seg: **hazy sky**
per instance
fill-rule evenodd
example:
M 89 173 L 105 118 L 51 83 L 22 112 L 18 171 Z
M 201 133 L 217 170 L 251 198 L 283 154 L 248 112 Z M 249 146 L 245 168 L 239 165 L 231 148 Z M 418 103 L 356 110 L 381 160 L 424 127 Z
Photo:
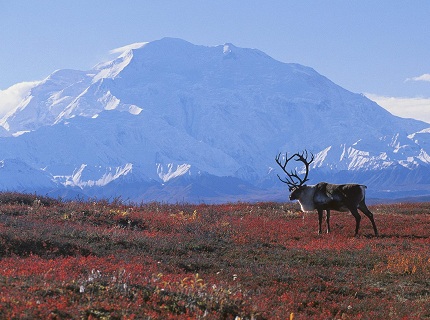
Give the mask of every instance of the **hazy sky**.
M 279 61 L 299 63 L 311 67 L 334 82 L 351 91 L 367 94 L 394 113 L 409 112 L 416 118 L 427 116 L 430 123 L 430 1 L 340 0 L 313 1 L 301 0 L 258 1 L 250 0 L 154 0 L 150 1 L 142 0 L 77 0 L 71 1 L 35 0 L 0 0 L 0 100 L 5 96 L 7 88 L 17 83 L 43 79 L 57 69 L 72 69 L 87 70 L 99 62 L 109 59 L 109 50 L 132 43 L 156 40 L 165 37 L 178 37 L 196 44 L 212 46 L 230 42 L 240 47 L 258 48 Z

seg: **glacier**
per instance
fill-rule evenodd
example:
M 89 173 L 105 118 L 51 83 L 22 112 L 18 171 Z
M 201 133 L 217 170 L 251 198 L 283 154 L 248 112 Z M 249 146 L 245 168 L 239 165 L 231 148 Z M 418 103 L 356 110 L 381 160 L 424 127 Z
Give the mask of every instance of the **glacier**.
M 280 152 L 296 152 L 306 149 L 315 154 L 310 173 L 311 184 L 324 180 L 335 183 L 356 182 L 368 185 L 368 195 L 377 198 L 397 198 L 430 195 L 430 123 L 396 117 L 361 94 L 351 92 L 337 85 L 310 67 L 278 61 L 256 49 L 240 48 L 230 43 L 212 47 L 196 45 L 181 39 L 164 38 L 156 41 L 132 44 L 111 51 L 117 57 L 85 71 L 65 69 L 55 71 L 45 79 L 30 86 L 18 104 L 0 120 L 0 190 L 15 190 L 64 196 L 121 197 L 134 201 L 203 202 L 286 200 L 288 196 L 285 186 L 277 180 L 278 169 L 273 158 Z

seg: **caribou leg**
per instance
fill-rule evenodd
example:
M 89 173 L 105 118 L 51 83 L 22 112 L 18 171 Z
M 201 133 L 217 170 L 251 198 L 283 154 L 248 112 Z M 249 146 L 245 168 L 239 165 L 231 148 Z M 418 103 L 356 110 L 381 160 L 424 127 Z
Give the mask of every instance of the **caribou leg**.
M 322 223 L 323 215 L 323 211 L 322 209 L 317 209 L 318 213 L 319 224 L 318 233 L 319 234 L 323 233 L 322 232 Z
M 350 208 L 350 210 L 356 221 L 355 236 L 359 235 L 358 234 L 358 229 L 359 231 L 361 217 L 357 209 L 358 208 Z
M 328 208 L 326 211 L 326 217 L 327 229 L 327 233 L 330 233 L 330 211 Z
M 364 201 L 361 201 L 359 204 L 358 208 L 369 218 L 372 224 L 374 230 L 375 236 L 378 236 L 378 233 L 375 221 L 374 220 L 373 213 L 369 210 Z

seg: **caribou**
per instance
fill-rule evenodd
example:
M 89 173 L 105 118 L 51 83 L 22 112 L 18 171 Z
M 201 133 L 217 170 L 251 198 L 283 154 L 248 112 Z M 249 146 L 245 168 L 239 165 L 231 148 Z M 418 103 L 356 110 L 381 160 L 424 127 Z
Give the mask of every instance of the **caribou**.
M 366 215 L 371 220 L 375 236 L 379 236 L 372 212 L 368 208 L 365 202 L 365 194 L 366 186 L 358 184 L 334 184 L 323 182 L 313 185 L 306 185 L 305 182 L 308 181 L 309 167 L 314 159 L 314 155 L 306 150 L 301 153 L 296 153 L 289 157 L 286 152 L 284 162 L 280 153 L 275 157 L 275 161 L 282 169 L 287 176 L 283 180 L 278 173 L 278 178 L 284 183 L 288 185 L 290 192 L 289 200 L 298 200 L 303 212 L 318 210 L 319 226 L 318 233 L 322 234 L 322 223 L 324 209 L 326 212 L 327 234 L 330 232 L 330 210 L 345 212 L 350 211 L 354 217 L 356 222 L 355 229 L 355 236 L 357 236 L 359 230 L 361 217 L 358 211 L 358 209 Z M 302 179 L 296 170 L 287 171 L 287 164 L 293 159 L 298 162 L 302 162 L 305 167 L 305 173 Z

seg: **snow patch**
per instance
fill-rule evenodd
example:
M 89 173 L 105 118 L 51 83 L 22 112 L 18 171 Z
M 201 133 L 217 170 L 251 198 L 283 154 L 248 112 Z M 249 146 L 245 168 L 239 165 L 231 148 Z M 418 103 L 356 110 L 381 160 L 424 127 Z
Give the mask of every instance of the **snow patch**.
M 343 150 L 339 160 L 341 162 L 344 158 L 346 155 L 346 145 L 344 144 L 340 146 L 343 147 Z
M 191 165 L 190 164 L 186 164 L 176 165 L 176 168 L 174 168 L 174 164 L 172 163 L 167 164 L 167 172 L 164 167 L 162 163 L 157 163 L 157 173 L 159 177 L 163 182 L 167 182 L 171 179 L 181 176 L 187 173 L 191 167 Z
M 422 161 L 426 163 L 430 163 L 430 156 L 425 150 L 421 149 L 420 152 L 419 156 L 417 158 Z
M 117 179 L 122 176 L 126 175 L 132 171 L 133 165 L 132 163 L 128 163 L 123 166 L 117 167 L 111 168 L 113 167 L 106 168 L 106 172 L 98 179 L 91 179 L 85 180 L 81 177 L 85 174 L 84 170 L 87 168 L 88 164 L 83 164 L 78 168 L 69 176 L 54 176 L 54 179 L 60 183 L 65 186 L 78 187 L 82 189 L 86 187 L 100 186 L 104 186 Z
M 26 130 L 22 131 L 19 131 L 12 134 L 13 137 L 17 137 L 21 135 L 32 131 Z
M 223 54 L 228 54 L 232 52 L 231 48 L 229 44 L 225 44 L 223 47 Z
M 129 108 L 129 113 L 135 115 L 139 115 L 141 113 L 143 109 L 135 105 L 130 105 Z
M 99 179 L 98 180 L 93 182 L 89 181 L 88 187 L 89 186 L 104 186 L 113 181 L 119 178 L 119 177 L 127 175 L 128 173 L 132 171 L 133 165 L 132 163 L 128 163 L 123 167 L 119 167 L 115 168 L 115 173 L 109 172 L 105 174 Z M 92 185 L 90 184 L 93 183 Z
M 320 167 L 322 166 L 324 161 L 327 157 L 328 154 L 332 147 L 330 146 L 326 148 L 318 153 L 315 157 L 315 162 L 314 167 Z
M 64 118 L 72 118 L 73 116 L 72 112 L 79 107 L 79 100 L 83 97 L 88 93 L 89 87 L 88 87 L 73 100 L 73 102 L 68 105 L 57 117 L 55 121 L 55 123 L 61 122 L 60 121 Z
M 112 110 L 116 109 L 120 102 L 120 100 L 114 96 L 112 95 L 110 91 L 107 91 L 102 97 L 97 100 L 99 102 L 106 106 L 103 108 L 106 110 Z
M 417 167 L 418 166 L 418 162 L 416 161 L 414 157 L 407 157 L 407 159 L 405 160 L 401 160 L 400 159 L 399 164 L 408 169 L 413 169 Z

